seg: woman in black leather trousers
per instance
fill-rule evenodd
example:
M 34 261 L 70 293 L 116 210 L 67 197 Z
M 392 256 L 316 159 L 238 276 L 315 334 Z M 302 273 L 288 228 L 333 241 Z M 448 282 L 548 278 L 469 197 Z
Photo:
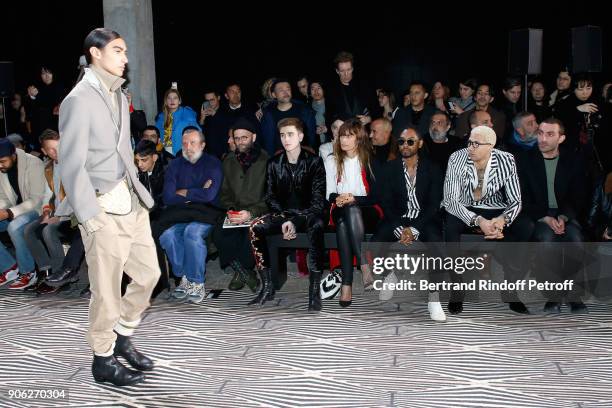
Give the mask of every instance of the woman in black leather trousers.
M 355 256 L 361 271 L 365 290 L 371 290 L 373 286 L 373 275 L 365 254 L 361 247 L 367 230 L 373 231 L 383 211 L 377 206 L 378 193 L 376 176 L 380 174 L 377 161 L 370 159 L 371 147 L 368 136 L 359 120 L 355 119 L 344 122 L 339 131 L 339 135 L 334 144 L 334 154 L 327 157 L 325 163 L 327 183 L 327 197 L 331 204 L 331 214 L 332 222 L 336 228 L 336 233 L 342 271 L 342 287 L 339 305 L 346 307 L 352 302 L 353 260 Z

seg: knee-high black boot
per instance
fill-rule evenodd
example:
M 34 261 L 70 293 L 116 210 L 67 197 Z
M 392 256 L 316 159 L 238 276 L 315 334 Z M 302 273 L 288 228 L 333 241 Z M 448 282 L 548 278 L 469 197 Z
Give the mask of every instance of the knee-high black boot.
M 320 292 L 320 285 L 321 281 L 322 271 L 312 271 L 311 269 L 309 279 L 310 279 L 309 292 L 309 296 L 308 311 L 320 311 L 322 308 L 322 304 Z
M 247 305 L 263 305 L 266 301 L 274 299 L 275 294 L 275 290 L 272 282 L 271 275 L 271 268 L 264 268 L 259 271 L 261 282 L 261 287 L 259 292 L 256 297 L 251 300 Z

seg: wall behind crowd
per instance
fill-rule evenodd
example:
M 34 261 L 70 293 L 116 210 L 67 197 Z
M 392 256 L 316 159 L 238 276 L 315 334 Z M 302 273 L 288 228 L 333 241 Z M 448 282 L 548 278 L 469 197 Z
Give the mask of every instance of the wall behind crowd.
M 612 34 L 604 15 L 588 6 L 575 5 L 562 16 L 555 9 L 554 18 L 547 18 L 552 11 L 528 9 L 531 21 L 517 17 L 520 13 L 505 16 L 498 13 L 476 18 L 475 10 L 435 10 L 430 13 L 413 11 L 409 14 L 390 6 L 386 9 L 360 10 L 328 10 L 321 6 L 247 9 L 237 5 L 200 9 L 198 3 L 154 1 L 153 6 L 158 102 L 172 81 L 177 81 L 185 103 L 197 109 L 203 98 L 202 91 L 209 87 L 223 88 L 229 81 L 241 82 L 245 99 L 253 104 L 260 99 L 260 86 L 267 77 L 276 76 L 294 78 L 301 74 L 326 80 L 336 80 L 332 60 L 338 50 L 349 50 L 356 56 L 356 74 L 369 82 L 372 87 L 389 87 L 400 94 L 413 79 L 421 79 L 431 84 L 440 79 L 449 80 L 453 93 L 460 78 L 477 77 L 500 83 L 507 70 L 508 31 L 519 28 L 536 27 L 544 29 L 544 76 L 551 87 L 559 67 L 569 62 L 570 27 L 588 24 L 601 25 L 604 29 L 604 77 L 609 78 L 612 68 L 608 44 Z M 15 61 L 17 89 L 23 91 L 30 82 L 39 78 L 40 63 L 52 64 L 56 71 L 56 80 L 70 88 L 77 76 L 76 68 L 84 37 L 93 27 L 103 26 L 102 1 L 88 2 L 86 11 L 78 3 L 22 1 L 8 4 L 1 35 L 0 60 Z

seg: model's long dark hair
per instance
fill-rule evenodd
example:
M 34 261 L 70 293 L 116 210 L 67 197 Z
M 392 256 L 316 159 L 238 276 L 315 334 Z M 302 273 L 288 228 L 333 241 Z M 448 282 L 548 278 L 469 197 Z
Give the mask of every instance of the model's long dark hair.
M 107 44 L 116 39 L 121 38 L 120 34 L 108 28 L 96 28 L 89 33 L 86 37 L 84 41 L 83 48 L 83 52 L 89 65 L 92 61 L 92 57 L 89 51 L 91 47 L 95 47 L 100 49 L 104 48 Z

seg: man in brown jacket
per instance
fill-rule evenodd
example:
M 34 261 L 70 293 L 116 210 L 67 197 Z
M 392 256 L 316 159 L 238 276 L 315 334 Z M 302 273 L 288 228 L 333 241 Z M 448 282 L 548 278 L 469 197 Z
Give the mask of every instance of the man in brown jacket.
M 130 142 L 130 124 L 127 98 L 119 89 L 125 81 L 122 77 L 127 61 L 127 45 L 119 34 L 107 28 L 98 28 L 89 33 L 84 42 L 85 55 L 91 65 L 60 106 L 59 129 L 62 140 L 59 151 L 60 175 L 67 197 L 58 208 L 57 215 L 70 215 L 73 211 L 78 221 L 86 253 L 91 293 L 87 339 L 94 353 L 92 373 L 97 382 L 109 382 L 118 386 L 131 385 L 144 381 L 142 370 L 152 370 L 153 362 L 134 349 L 130 338 L 141 319 L 141 315 L 149 305 L 150 295 L 160 276 L 160 272 L 147 209 L 153 207 L 153 200 L 138 178 Z M 121 297 L 121 281 L 124 271 L 132 280 Z M 122 356 L 136 371 L 126 368 L 114 356 Z
M 266 166 L 269 157 L 265 151 L 255 144 L 257 135 L 255 125 L 245 118 L 238 118 L 231 130 L 232 137 L 236 145 L 236 151 L 228 153 L 222 164 L 224 177 L 220 195 L 220 205 L 228 210 L 227 219 L 230 225 L 217 224 L 213 233 L 213 238 L 219 252 L 219 261 L 222 268 L 229 266 L 234 270 L 235 274 L 229 286 L 230 290 L 240 290 L 246 283 L 252 291 L 256 290 L 258 283 L 256 275 L 253 269 L 255 265 L 251 249 L 248 231 L 249 221 L 268 212 L 268 208 L 264 199 L 266 176 Z

